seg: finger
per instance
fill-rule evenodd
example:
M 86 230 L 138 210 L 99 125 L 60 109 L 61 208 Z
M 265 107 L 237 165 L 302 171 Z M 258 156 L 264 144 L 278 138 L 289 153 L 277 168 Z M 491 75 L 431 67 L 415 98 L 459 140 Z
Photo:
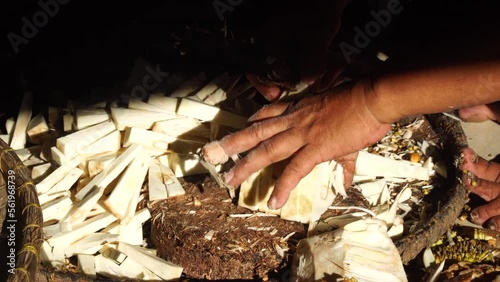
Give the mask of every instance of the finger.
M 500 164 L 495 162 L 485 160 L 485 159 L 479 156 L 470 148 L 466 148 L 462 150 L 463 161 L 462 168 L 463 169 L 470 171 L 479 178 L 489 181 L 496 182 L 500 182 Z
M 303 146 L 303 140 L 299 134 L 293 134 L 292 130 L 288 130 L 280 133 L 265 141 L 260 144 L 245 157 L 242 159 L 226 174 L 225 179 L 227 184 L 233 187 L 237 187 L 253 173 L 269 165 L 285 159 L 289 157 Z
M 226 162 L 230 156 L 244 152 L 256 146 L 261 142 L 268 139 L 277 134 L 288 129 L 289 125 L 288 119 L 281 117 L 275 118 L 256 123 L 254 123 L 250 126 L 233 134 L 227 135 L 219 141 L 214 141 L 209 143 L 202 148 L 202 153 L 205 160 L 212 164 L 217 164 Z
M 488 120 L 498 120 L 498 116 L 500 116 L 500 111 L 497 110 L 500 108 L 500 103 L 496 102 L 488 105 L 480 105 L 459 109 L 459 115 L 462 120 L 469 122 L 482 122 Z
M 469 107 L 464 108 L 459 110 L 459 115 L 462 120 L 469 122 L 482 122 L 487 120 L 500 121 L 500 102 L 496 102 L 485 105 L 480 105 Z
M 273 103 L 275 104 L 265 105 L 248 119 L 248 122 L 256 122 L 281 115 L 286 110 L 289 105 L 289 103 Z
M 230 155 L 236 154 L 247 151 L 258 145 L 261 142 L 270 138 L 275 135 L 288 129 L 289 127 L 289 120 L 283 117 L 278 117 L 276 118 L 270 119 L 255 123 L 244 129 L 224 137 L 220 140 L 220 144 L 226 153 Z
M 255 76 L 251 74 L 247 74 L 246 76 L 249 81 L 253 84 L 257 91 L 263 95 L 268 101 L 274 101 L 278 99 L 281 95 L 282 91 L 279 87 L 271 86 L 266 85 L 260 82 Z
M 487 220 L 493 217 L 499 216 L 500 214 L 500 198 L 499 200 L 498 198 L 486 204 L 478 207 L 472 211 L 471 211 L 470 215 L 473 222 L 480 225 L 484 224 Z
M 268 202 L 268 209 L 280 209 L 287 201 L 291 192 L 295 188 L 302 178 L 303 178 L 312 171 L 315 166 L 323 161 L 317 149 L 311 146 L 306 146 L 297 153 L 286 167 L 282 174 L 277 181 L 276 185 Z
M 496 183 L 482 179 L 480 179 L 470 173 L 466 173 L 464 177 L 464 182 L 467 188 L 473 193 L 479 196 L 485 200 L 490 201 L 499 197 L 500 187 L 500 183 Z
M 358 154 L 358 152 L 356 152 L 336 159 L 336 160 L 343 168 L 344 172 L 344 185 L 345 189 L 349 188 L 352 184 L 353 178 L 355 171 L 356 162 Z
M 486 105 L 478 105 L 480 106 L 476 106 L 460 109 L 458 111 L 458 116 L 459 114 L 461 120 L 468 122 L 481 122 L 486 121 L 490 119 L 493 119 L 493 114 Z

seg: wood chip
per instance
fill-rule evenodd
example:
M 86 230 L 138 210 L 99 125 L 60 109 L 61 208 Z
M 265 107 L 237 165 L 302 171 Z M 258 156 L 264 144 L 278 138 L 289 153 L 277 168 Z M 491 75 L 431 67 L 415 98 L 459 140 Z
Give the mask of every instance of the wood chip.
M 33 167 L 32 168 L 31 176 L 35 182 L 39 182 L 49 175 L 52 171 L 52 166 L 50 163 L 47 163 L 43 164 L 37 165 Z
M 134 98 L 129 101 L 128 106 L 129 109 L 139 110 L 153 112 L 163 112 L 165 111 L 158 107 L 147 103 L 142 101 L 142 100 L 135 98 Z
M 123 171 L 128 165 L 142 150 L 142 145 L 134 144 L 126 149 L 123 153 L 112 162 L 109 167 L 106 171 L 99 174 L 95 177 L 79 192 L 75 196 L 78 201 L 81 201 L 84 197 L 94 186 L 99 187 L 105 187 Z
M 179 279 L 182 274 L 183 268 L 161 259 L 152 255 L 143 248 L 135 246 L 130 245 L 125 243 L 118 243 L 118 249 L 136 261 L 140 262 L 140 263 L 160 277 L 165 280 L 170 280 Z
M 158 95 L 151 95 L 148 100 L 147 103 L 158 108 L 167 113 L 175 114 L 178 106 L 179 100 L 180 99 Z
M 81 130 L 100 123 L 109 120 L 110 118 L 109 114 L 103 109 L 78 109 L 80 110 L 76 110 L 75 122 L 76 126 L 76 130 Z
M 69 172 L 62 180 L 57 183 L 46 192 L 48 194 L 61 193 L 59 192 L 69 191 L 78 180 L 83 173 L 82 169 L 76 168 L 72 168 Z
M 127 257 L 121 264 L 118 264 L 114 261 L 105 257 L 101 254 L 96 256 L 95 257 L 95 272 L 103 276 L 113 279 L 140 279 L 143 281 L 160 281 L 162 280 L 151 271 L 135 260 Z
M 247 123 L 247 118 L 221 109 L 215 106 L 208 105 L 203 103 L 194 101 L 187 98 L 181 99 L 177 112 L 177 114 L 198 119 L 202 121 L 211 121 L 220 124 L 228 126 L 233 128 L 240 129 L 246 127 Z
M 199 89 L 201 89 L 206 82 L 207 81 L 207 77 L 205 73 L 206 72 L 200 72 L 191 78 L 187 80 L 183 83 L 170 94 L 169 96 L 175 98 L 183 98 L 189 96 L 193 94 Z
M 177 138 L 160 133 L 140 128 L 130 127 L 125 131 L 123 143 L 123 147 L 127 147 L 133 144 L 140 144 L 147 148 L 161 151 L 166 152 L 168 148 L 169 143 L 174 142 Z
M 95 277 L 96 276 L 95 265 L 95 256 L 92 254 L 78 254 L 77 258 L 78 262 L 78 267 L 81 272 L 91 277 Z
M 56 199 L 50 202 L 46 203 L 41 206 L 43 215 L 44 222 L 45 222 L 56 219 L 57 220 L 61 219 L 68 213 L 70 208 L 71 208 L 72 202 L 70 197 L 68 196 L 64 196 Z
M 66 132 L 71 132 L 76 127 L 73 114 L 69 113 L 67 113 L 63 115 L 63 131 Z
M 39 183 L 36 186 L 38 195 L 43 194 L 50 190 L 51 188 L 67 176 L 73 168 L 65 165 L 59 167 L 48 176 Z
M 42 113 L 40 113 L 33 118 L 32 118 L 27 127 L 26 133 L 28 136 L 30 141 L 35 144 L 41 144 L 43 140 L 43 135 L 49 132 L 49 128 L 47 123 Z
M 24 95 L 21 105 L 19 109 L 18 114 L 11 139 L 10 146 L 13 150 L 24 148 L 26 145 L 27 138 L 26 132 L 27 128 L 32 116 L 32 110 L 33 96 L 32 92 L 26 91 Z
M 7 119 L 5 123 L 6 132 L 10 137 L 13 134 L 15 126 L 15 119 L 12 117 L 11 117 Z
M 57 148 L 65 155 L 67 159 L 72 159 L 72 158 L 85 152 L 85 148 L 100 139 L 107 135 L 116 130 L 116 127 L 113 121 L 105 121 L 105 122 L 98 124 L 76 132 L 57 139 L 56 144 Z
M 148 188 L 149 200 L 152 201 L 160 200 L 168 198 L 168 194 L 165 183 L 164 183 L 161 169 L 160 168 L 160 163 L 157 159 L 153 159 L 150 164 L 148 174 Z
M 107 153 L 100 155 L 102 154 L 87 159 L 87 170 L 90 178 L 91 177 L 92 178 L 107 168 L 121 153 L 121 151 L 116 151 L 118 152 Z
M 129 127 L 136 127 L 146 129 L 151 129 L 155 122 L 174 118 L 175 114 L 171 113 L 157 112 L 153 112 L 140 110 L 119 108 L 111 108 L 111 113 L 114 121 L 118 130 L 122 131 Z
M 210 130 L 208 126 L 202 123 L 199 120 L 189 117 L 178 116 L 178 117 L 162 121 L 155 122 L 155 123 L 152 129 L 153 131 L 165 134 L 173 137 L 186 136 L 199 137 L 203 139 L 208 139 L 210 135 Z
M 137 156 L 128 166 L 118 181 L 116 186 L 108 197 L 104 202 L 106 208 L 119 219 L 124 219 L 127 214 L 129 209 L 133 209 L 132 216 L 135 212 L 137 206 L 131 203 L 137 199 L 149 166 L 151 159 L 147 154 L 139 152 Z

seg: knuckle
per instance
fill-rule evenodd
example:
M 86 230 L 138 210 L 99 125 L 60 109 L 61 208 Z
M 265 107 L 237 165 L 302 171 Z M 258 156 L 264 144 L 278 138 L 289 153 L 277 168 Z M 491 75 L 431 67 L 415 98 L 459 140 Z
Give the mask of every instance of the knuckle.
M 294 161 L 295 162 L 291 162 L 287 167 L 287 169 L 291 175 L 301 175 L 303 172 L 304 166 L 300 165 L 298 162 Z
M 251 152 L 245 157 L 241 159 L 235 164 L 234 169 L 240 171 L 245 169 L 251 162 L 252 157 L 253 159 L 253 153 Z
M 492 208 L 489 210 L 493 213 L 492 216 L 499 216 L 500 214 L 500 198 L 496 198 L 496 199 L 492 201 Z
M 260 119 L 264 114 L 265 116 L 266 111 L 267 111 L 266 109 L 267 105 L 264 105 L 261 109 L 254 113 L 249 119 L 250 121 L 254 121 Z
M 480 216 L 484 221 L 496 216 L 498 216 L 500 215 L 500 211 L 498 211 L 498 207 L 500 206 L 500 201 L 496 200 L 494 200 L 489 204 L 478 208 L 478 212 Z
M 254 123 L 249 127 L 249 131 L 253 138 L 257 139 L 258 140 L 262 140 L 263 138 L 263 128 L 262 123 Z
M 479 211 L 480 217 L 481 218 L 484 220 L 486 220 L 494 216 L 495 215 L 493 211 L 492 213 L 492 209 L 485 207 L 483 209 Z
M 276 149 L 275 148 L 274 142 L 268 140 L 263 142 L 262 143 L 261 145 L 264 151 L 268 156 L 272 156 L 275 152 Z
M 324 161 L 322 157 L 327 155 L 326 152 L 323 152 L 322 147 L 311 144 L 308 145 L 308 150 L 304 150 L 303 155 L 304 153 L 304 159 L 310 164 L 311 168 L 320 163 Z
M 491 189 L 494 187 L 491 187 L 491 183 L 484 181 L 479 180 L 476 187 L 473 188 L 477 191 L 477 192 L 483 199 L 487 201 L 491 201 L 497 198 L 498 196 L 498 191 Z

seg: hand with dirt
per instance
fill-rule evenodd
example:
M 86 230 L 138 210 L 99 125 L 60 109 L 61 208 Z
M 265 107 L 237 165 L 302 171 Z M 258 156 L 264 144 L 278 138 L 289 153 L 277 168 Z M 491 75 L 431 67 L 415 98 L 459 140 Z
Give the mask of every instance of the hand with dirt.
M 220 155 L 230 156 L 242 152 L 251 150 L 249 154 L 239 161 L 225 176 L 226 183 L 233 187 L 237 187 L 254 172 L 269 165 L 292 157 L 277 182 L 270 200 L 268 204 L 271 209 L 278 209 L 286 203 L 290 193 L 302 178 L 306 176 L 315 166 L 323 162 L 334 159 L 343 164 L 345 170 L 352 172 L 354 168 L 357 151 L 380 140 L 388 131 L 391 127 L 390 123 L 381 122 L 370 109 L 367 99 L 370 84 L 362 83 L 340 87 L 324 93 L 307 97 L 296 103 L 276 103 L 263 108 L 250 118 L 251 126 L 235 134 L 227 136 L 221 140 L 207 145 L 204 149 L 204 155 L 206 160 L 212 163 L 224 162 L 224 159 L 219 159 Z M 352 180 L 352 174 L 346 176 L 348 182 Z
M 492 161 L 488 161 L 478 156 L 470 147 L 463 150 L 464 161 L 462 168 L 467 171 L 464 175 L 463 181 L 468 189 L 473 193 L 474 193 L 490 203 L 478 207 L 471 212 L 470 215 L 474 223 L 482 225 L 487 222 L 490 229 L 500 231 L 500 164 Z
M 343 70 L 339 67 L 332 69 L 325 75 L 326 69 L 328 48 L 340 28 L 341 15 L 349 0 L 331 1 L 314 1 L 296 1 L 288 5 L 284 11 L 270 21 L 264 23 L 257 33 L 256 44 L 262 48 L 264 53 L 269 55 L 279 65 L 285 61 L 285 68 L 289 68 L 289 72 L 298 72 L 300 81 L 310 85 L 324 75 L 332 82 Z M 246 76 L 254 85 L 257 90 L 269 101 L 274 101 L 279 98 L 283 89 L 279 85 L 271 85 L 273 81 L 265 81 L 259 76 L 250 73 Z
M 490 229 L 500 231 L 500 164 L 492 161 L 488 161 L 483 158 L 478 156 L 472 149 L 467 148 L 462 151 L 463 159 L 462 169 L 465 170 L 463 181 L 468 189 L 472 192 L 490 203 L 478 207 L 469 214 L 474 223 L 483 225 L 485 222 Z M 460 118 L 466 121 L 481 122 L 489 119 L 500 123 L 500 102 L 460 109 Z
M 231 155 L 248 152 L 225 176 L 227 184 L 236 187 L 254 172 L 267 166 L 285 159 L 291 158 L 283 173 L 278 179 L 268 204 L 271 209 L 281 208 L 286 202 L 290 193 L 301 179 L 311 171 L 315 165 L 328 160 L 342 160 L 346 169 L 354 165 L 353 153 L 380 140 L 390 128 L 390 124 L 404 117 L 420 114 L 437 113 L 456 109 L 488 104 L 500 101 L 500 91 L 488 91 L 498 85 L 496 83 L 486 88 L 477 77 L 492 77 L 492 82 L 500 81 L 500 56 L 486 60 L 412 68 L 385 73 L 349 84 L 336 87 L 325 92 L 310 96 L 293 103 L 277 103 L 263 108 L 251 118 L 252 125 L 247 128 L 206 145 L 203 149 L 204 158 L 210 163 L 215 164 L 226 162 Z M 479 93 L 471 99 L 470 93 Z

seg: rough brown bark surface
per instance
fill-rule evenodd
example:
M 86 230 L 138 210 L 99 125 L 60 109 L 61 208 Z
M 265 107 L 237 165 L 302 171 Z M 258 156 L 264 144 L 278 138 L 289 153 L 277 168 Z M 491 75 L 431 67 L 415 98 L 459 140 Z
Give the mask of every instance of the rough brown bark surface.
M 459 123 L 443 115 L 436 114 L 427 116 L 434 130 L 438 135 L 447 156 L 448 176 L 448 198 L 441 207 L 422 227 L 411 234 L 396 242 L 397 247 L 401 256 L 403 263 L 407 263 L 418 255 L 419 252 L 431 245 L 451 227 L 461 211 L 467 199 L 467 191 L 459 179 L 462 173 L 458 167 L 458 160 L 460 157 L 460 150 L 467 146 L 466 137 Z

